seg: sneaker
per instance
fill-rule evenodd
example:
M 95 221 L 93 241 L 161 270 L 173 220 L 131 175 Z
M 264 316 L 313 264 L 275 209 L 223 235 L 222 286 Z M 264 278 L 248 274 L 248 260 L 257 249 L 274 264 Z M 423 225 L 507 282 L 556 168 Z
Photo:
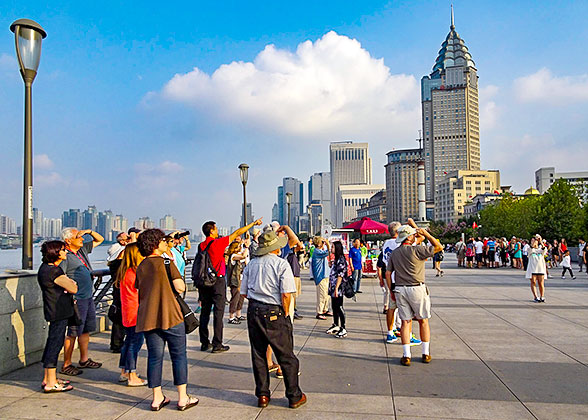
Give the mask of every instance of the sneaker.
M 403 356 L 400 361 L 401 365 L 406 366 L 410 366 L 411 364 L 411 358 L 409 357 Z
M 411 336 L 410 342 L 410 346 L 422 345 L 422 341 L 416 338 L 416 337 L 413 333 Z
M 386 308 L 384 308 L 382 313 L 385 314 L 387 314 L 388 309 Z
M 213 347 L 212 352 L 213 353 L 220 353 L 228 351 L 231 348 L 227 345 L 222 345 L 218 347 Z
M 574 277 L 573 275 L 572 279 L 576 279 L 575 275 Z
M 386 343 L 391 344 L 399 340 L 399 339 L 396 335 L 392 334 L 388 334 L 386 339 Z
M 201 306 L 198 306 L 193 312 L 196 314 L 200 313 L 201 311 Z
M 399 330 L 398 329 L 394 329 L 393 332 L 394 335 L 399 338 L 401 337 L 401 334 Z
M 565 279 L 565 276 L 562 276 L 561 279 Z
M 345 328 L 341 328 L 337 333 L 335 336 L 337 338 L 345 338 L 347 335 L 347 330 L 346 332 Z
M 246 319 L 247 318 L 243 315 L 240 316 L 236 318 L 241 321 L 245 321 Z
M 543 297 L 542 296 L 539 300 L 540 303 L 545 303 L 545 298 Z
M 295 320 L 299 320 L 303 319 L 303 316 L 299 315 L 295 310 L 294 314 L 294 318 Z
M 234 318 L 230 318 L 228 322 L 230 324 L 241 324 L 241 321 L 236 317 Z
M 539 303 L 542 301 L 538 298 L 534 298 L 533 302 L 538 303 Z
M 281 369 L 282 368 L 278 368 L 278 370 L 276 372 L 276 378 L 281 379 L 283 379 L 284 375 L 283 377 L 283 373 Z
M 339 333 L 340 327 L 335 324 L 333 324 L 330 328 L 326 330 L 326 333 L 332 335 Z

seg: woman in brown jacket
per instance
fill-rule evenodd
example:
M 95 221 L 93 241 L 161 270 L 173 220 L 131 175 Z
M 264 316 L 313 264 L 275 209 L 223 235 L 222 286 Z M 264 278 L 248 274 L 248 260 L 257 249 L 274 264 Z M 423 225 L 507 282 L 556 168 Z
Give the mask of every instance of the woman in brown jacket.
M 165 261 L 161 255 L 168 249 L 165 239 L 165 235 L 160 229 L 148 229 L 140 234 L 137 241 L 140 252 L 145 258 L 137 268 L 136 279 L 136 286 L 139 292 L 139 303 L 136 328 L 136 332 L 144 332 L 148 350 L 148 385 L 153 391 L 153 399 L 150 410 L 157 411 L 170 403 L 170 399 L 163 394 L 161 386 L 162 380 L 162 368 L 165 344 L 167 343 L 172 364 L 174 383 L 178 391 L 178 398 L 177 409 L 183 411 L 196 405 L 199 400 L 187 394 L 187 370 L 186 337 L 182 313 L 174 295 L 173 287 L 178 294 L 185 291 L 185 284 L 175 264 L 169 264 L 172 277 L 168 276 Z

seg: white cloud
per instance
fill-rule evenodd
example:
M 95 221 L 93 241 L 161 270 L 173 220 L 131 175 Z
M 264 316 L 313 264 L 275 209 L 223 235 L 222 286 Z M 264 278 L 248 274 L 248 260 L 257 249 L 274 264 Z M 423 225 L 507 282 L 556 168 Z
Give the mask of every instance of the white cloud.
M 256 57 L 253 62 L 234 62 L 220 66 L 210 75 L 197 68 L 187 74 L 176 74 L 163 88 L 162 95 L 165 99 L 187 104 L 226 121 L 243 122 L 278 134 L 324 140 L 359 137 L 364 140 L 390 140 L 391 133 L 413 133 L 420 125 L 420 105 L 418 84 L 413 75 L 393 74 L 382 59 L 373 58 L 357 41 L 330 31 L 315 42 L 307 41 L 299 44 L 295 52 L 277 48 L 273 45 L 267 45 Z
M 35 155 L 33 160 L 35 169 L 46 170 L 52 169 L 54 166 L 54 164 L 47 154 L 41 154 L 39 155 Z
M 70 182 L 58 173 L 53 171 L 54 172 L 45 173 L 39 176 L 36 176 L 34 181 L 36 186 L 41 187 L 57 187 L 61 186 L 64 187 L 69 186 Z
M 500 115 L 500 109 L 492 98 L 495 98 L 499 91 L 498 87 L 494 85 L 487 85 L 479 89 L 480 123 L 482 133 L 495 127 Z
M 157 189 L 157 190 L 168 189 L 177 185 L 180 178 L 180 173 L 184 170 L 183 166 L 178 163 L 168 161 L 164 161 L 159 164 L 155 165 L 143 163 L 139 163 L 134 165 L 135 175 L 134 182 L 137 187 L 142 190 Z M 171 189 L 169 192 L 172 193 Z
M 522 102 L 537 102 L 557 104 L 565 104 L 571 102 L 581 102 L 588 101 L 588 74 L 558 77 L 553 75 L 550 70 L 546 68 L 542 68 L 533 74 L 519 78 L 514 81 L 514 90 L 516 98 Z

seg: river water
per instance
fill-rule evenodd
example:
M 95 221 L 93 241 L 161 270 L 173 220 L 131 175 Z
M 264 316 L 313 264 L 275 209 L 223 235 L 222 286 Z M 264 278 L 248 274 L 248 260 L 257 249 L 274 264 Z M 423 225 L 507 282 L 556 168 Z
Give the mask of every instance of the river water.
M 0 273 L 8 269 L 20 269 L 22 264 L 22 248 L 16 249 L 0 249 Z M 106 245 L 101 245 L 95 248 L 92 253 L 89 254 L 90 261 L 93 269 L 101 269 L 106 268 L 106 263 L 107 251 L 111 244 Z M 40 266 L 41 262 L 40 245 L 36 244 L 33 248 L 33 268 L 36 269 Z

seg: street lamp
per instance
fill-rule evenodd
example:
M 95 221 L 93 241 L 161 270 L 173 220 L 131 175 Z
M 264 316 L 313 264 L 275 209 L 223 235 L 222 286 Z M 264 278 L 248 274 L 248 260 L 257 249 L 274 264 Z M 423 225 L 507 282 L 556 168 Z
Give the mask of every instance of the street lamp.
M 22 238 L 22 269 L 33 269 L 32 252 L 33 193 L 32 180 L 32 85 L 37 73 L 40 61 L 42 39 L 47 35 L 44 29 L 37 23 L 28 19 L 19 19 L 11 24 L 10 29 L 15 35 L 15 47 L 21 74 L 25 84 L 25 109 L 24 162 L 23 209 Z
M 246 186 L 248 179 L 248 171 L 249 167 L 247 164 L 243 163 L 239 165 L 241 180 L 243 187 L 243 226 L 247 226 L 247 209 L 246 190 Z
M 291 192 L 287 192 L 286 194 L 287 210 L 287 223 L 289 227 L 290 225 L 290 218 L 291 210 L 290 212 L 291 206 L 291 200 L 292 194 Z

